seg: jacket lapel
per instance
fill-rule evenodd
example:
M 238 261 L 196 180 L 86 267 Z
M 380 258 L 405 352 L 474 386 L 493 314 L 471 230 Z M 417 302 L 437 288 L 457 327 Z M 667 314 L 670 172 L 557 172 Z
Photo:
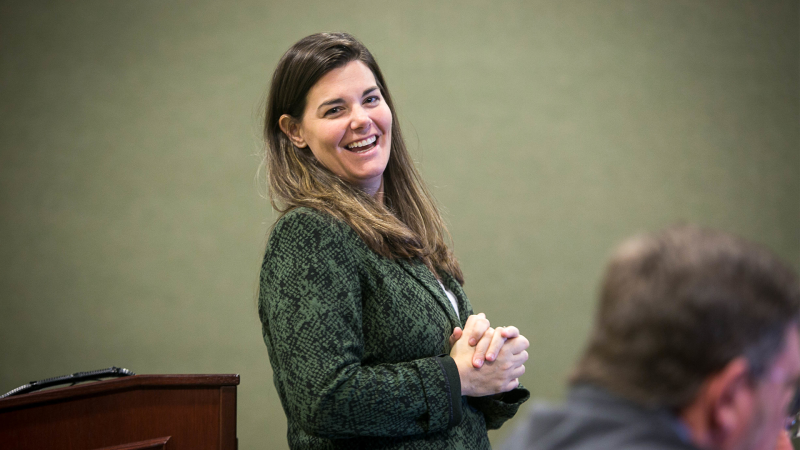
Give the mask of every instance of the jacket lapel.
M 462 326 L 452 306 L 435 277 L 425 265 L 417 261 L 399 260 L 401 267 L 411 275 L 424 287 L 425 287 L 443 309 L 453 327 L 460 327 Z M 457 295 L 459 302 L 459 309 L 461 310 L 462 299 Z
M 446 288 L 456 296 L 459 310 L 458 315 L 460 322 L 460 326 L 463 327 L 468 317 L 473 314 L 473 312 L 461 285 L 451 276 L 447 273 L 444 273 L 442 281 Z

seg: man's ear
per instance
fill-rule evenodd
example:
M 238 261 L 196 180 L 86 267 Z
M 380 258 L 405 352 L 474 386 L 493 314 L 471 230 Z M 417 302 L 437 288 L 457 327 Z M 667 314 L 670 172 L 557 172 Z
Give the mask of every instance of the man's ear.
M 754 384 L 749 372 L 749 365 L 744 357 L 738 357 L 727 364 L 724 369 L 715 375 L 709 386 L 710 426 L 712 433 L 719 442 L 728 442 L 732 439 L 738 439 L 740 435 L 749 425 L 754 406 Z
M 708 377 L 703 383 L 694 399 L 679 414 L 682 421 L 689 429 L 692 442 L 699 448 L 726 448 L 731 441 L 740 438 L 739 434 L 749 422 L 753 399 L 752 386 L 750 379 L 748 362 L 741 356 L 731 361 L 720 371 Z
M 295 146 L 299 148 L 305 148 L 307 144 L 302 136 L 300 124 L 297 120 L 287 114 L 283 114 L 279 119 L 279 127 Z

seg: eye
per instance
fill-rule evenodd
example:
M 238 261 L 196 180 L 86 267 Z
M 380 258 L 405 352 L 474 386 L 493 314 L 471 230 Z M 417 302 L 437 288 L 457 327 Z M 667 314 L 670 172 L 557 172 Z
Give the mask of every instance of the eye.
M 364 101 L 365 104 L 377 104 L 381 100 L 379 96 L 375 95 L 374 95 L 366 98 Z
M 338 113 L 344 109 L 340 106 L 336 106 L 336 107 L 331 108 L 324 113 L 324 116 L 334 115 L 334 114 Z

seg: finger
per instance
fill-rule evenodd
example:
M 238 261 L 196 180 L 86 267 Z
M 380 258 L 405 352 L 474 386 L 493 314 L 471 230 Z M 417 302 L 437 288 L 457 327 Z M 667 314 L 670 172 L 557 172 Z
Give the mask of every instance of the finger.
M 455 327 L 449 339 L 449 344 L 451 348 L 455 343 L 457 341 L 461 338 L 462 334 L 462 329 L 459 327 Z
M 510 376 L 515 378 L 517 379 L 523 375 L 525 374 L 526 369 L 524 364 L 510 371 Z
M 480 368 L 483 364 L 485 359 L 485 355 L 488 348 L 493 338 L 493 335 L 497 334 L 493 328 L 489 327 L 485 332 L 478 343 L 476 344 L 475 351 L 473 355 L 473 366 L 476 368 Z
M 498 360 L 502 359 L 508 362 L 513 365 L 520 365 L 526 362 L 528 358 L 528 353 L 524 350 L 517 354 L 513 354 L 506 349 L 512 341 L 508 340 L 503 348 L 497 358 Z
M 486 318 L 484 313 L 477 313 L 479 314 L 470 315 L 467 320 L 467 323 L 471 323 L 477 320 L 484 319 Z
M 506 327 L 502 327 L 502 336 L 507 339 L 515 338 L 516 337 L 520 336 L 519 331 L 516 327 L 512 326 L 508 326 Z M 500 329 L 500 327 L 497 328 Z
M 481 314 L 470 316 L 467 320 L 464 327 L 462 336 L 466 336 L 470 346 L 475 346 L 481 338 L 490 325 L 484 314 L 480 313 Z
M 528 359 L 528 355 L 527 351 L 523 351 L 517 354 L 512 354 L 508 349 L 511 340 L 509 340 L 500 351 L 496 360 L 496 364 L 499 364 L 503 371 L 508 372 L 525 364 Z M 488 357 L 485 361 L 489 362 Z
M 514 378 L 516 379 L 511 380 L 503 386 L 500 390 L 500 392 L 507 392 L 517 388 L 520 384 L 518 378 Z
M 500 350 L 506 341 L 506 338 L 502 337 L 503 331 L 503 327 L 499 327 L 495 329 L 494 334 L 490 343 L 488 346 L 485 357 L 486 361 L 492 361 L 496 360 Z
M 503 393 L 509 390 L 517 388 L 520 384 L 519 379 L 525 372 L 525 366 L 520 366 L 507 374 L 509 378 L 508 377 L 509 381 L 504 387 Z
M 488 328 L 489 330 L 490 324 L 486 318 L 484 313 L 478 313 L 473 320 L 473 328 L 468 335 L 468 342 L 470 346 L 475 346 L 485 333 Z
M 524 336 L 520 335 L 519 337 L 508 339 L 504 347 L 504 351 L 508 351 L 512 354 L 518 354 L 526 350 L 529 346 L 529 341 Z

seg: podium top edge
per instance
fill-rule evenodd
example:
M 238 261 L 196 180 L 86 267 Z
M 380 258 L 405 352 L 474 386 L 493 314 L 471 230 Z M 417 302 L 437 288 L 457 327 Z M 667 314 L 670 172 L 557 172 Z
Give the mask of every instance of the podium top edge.
M 0 399 L 0 411 L 29 406 L 40 403 L 46 403 L 62 401 L 78 397 L 109 394 L 113 392 L 142 389 L 188 389 L 195 388 L 199 389 L 229 386 L 239 386 L 241 377 L 237 374 L 143 374 L 85 383 L 79 385 L 49 389 Z

